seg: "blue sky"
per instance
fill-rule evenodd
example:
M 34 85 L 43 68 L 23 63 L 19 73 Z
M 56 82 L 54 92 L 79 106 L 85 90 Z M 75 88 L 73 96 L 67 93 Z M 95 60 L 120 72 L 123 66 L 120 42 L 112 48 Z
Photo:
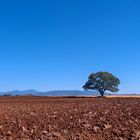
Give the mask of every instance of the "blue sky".
M 58 0 L 15 0 L 6 0 L 4 1 L 0 1 L 0 91 L 4 91 L 16 89 L 28 89 L 32 88 L 44 91 L 62 89 L 82 89 L 82 85 L 86 82 L 88 76 L 91 72 L 102 71 L 108 71 L 119 77 L 121 81 L 120 93 L 140 93 L 140 62 L 140 0 Z

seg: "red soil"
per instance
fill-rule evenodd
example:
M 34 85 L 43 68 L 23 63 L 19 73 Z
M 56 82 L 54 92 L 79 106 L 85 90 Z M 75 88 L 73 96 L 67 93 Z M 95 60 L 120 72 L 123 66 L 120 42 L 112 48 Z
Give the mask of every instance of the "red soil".
M 140 140 L 140 98 L 78 98 L 58 98 L 36 97 L 0 97 L 0 140 L 120 140 Z

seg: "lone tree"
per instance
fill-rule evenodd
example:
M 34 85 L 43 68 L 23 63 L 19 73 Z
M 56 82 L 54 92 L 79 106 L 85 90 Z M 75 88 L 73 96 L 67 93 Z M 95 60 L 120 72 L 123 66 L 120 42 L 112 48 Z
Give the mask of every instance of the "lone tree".
M 98 92 L 102 95 L 100 96 L 104 96 L 106 90 L 107 91 L 113 92 L 117 92 L 119 91 L 118 87 L 120 83 L 120 82 L 119 78 L 115 77 L 113 74 L 106 72 L 99 72 L 95 73 L 91 73 L 88 79 L 88 80 L 83 87 L 86 90 L 95 90 L 100 91 Z

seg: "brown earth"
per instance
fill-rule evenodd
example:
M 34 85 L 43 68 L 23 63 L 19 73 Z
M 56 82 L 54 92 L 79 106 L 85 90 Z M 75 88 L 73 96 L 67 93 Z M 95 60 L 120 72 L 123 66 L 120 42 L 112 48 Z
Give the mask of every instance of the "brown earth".
M 58 98 L 36 97 L 0 97 L 0 140 L 140 140 L 140 98 Z

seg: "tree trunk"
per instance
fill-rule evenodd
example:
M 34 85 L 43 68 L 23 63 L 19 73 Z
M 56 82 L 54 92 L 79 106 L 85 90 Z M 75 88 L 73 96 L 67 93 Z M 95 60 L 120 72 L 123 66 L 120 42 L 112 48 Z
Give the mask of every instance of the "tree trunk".
M 99 91 L 102 97 L 103 97 L 105 92 L 103 91 Z

